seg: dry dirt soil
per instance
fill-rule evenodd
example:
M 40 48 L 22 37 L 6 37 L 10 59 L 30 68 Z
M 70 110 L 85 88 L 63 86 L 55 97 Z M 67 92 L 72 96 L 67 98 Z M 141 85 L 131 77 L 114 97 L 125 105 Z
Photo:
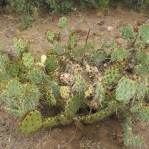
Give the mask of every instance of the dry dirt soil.
M 34 134 L 25 136 L 19 133 L 16 128 L 17 124 L 17 120 L 0 109 L 0 149 L 120 149 L 124 148 L 122 142 L 122 138 L 121 125 L 119 121 L 113 118 L 110 118 L 102 122 L 91 125 L 83 126 L 85 127 L 81 130 L 74 125 L 63 127 L 56 128 L 52 129 L 41 130 Z M 114 37 L 118 37 L 118 28 L 125 24 L 130 24 L 137 25 L 147 21 L 149 21 L 149 16 L 147 15 L 127 10 L 116 9 L 108 12 L 110 13 L 105 14 L 99 11 L 78 12 L 67 15 L 70 21 L 70 26 L 72 26 L 79 31 L 81 39 L 86 38 L 87 33 L 90 27 L 91 31 L 90 37 L 97 43 L 98 41 L 100 43 L 103 39 L 110 40 Z M 57 24 L 59 16 L 47 15 L 42 15 L 33 23 L 31 27 L 24 31 L 20 31 L 18 28 L 18 24 L 20 16 L 16 16 L 15 14 L 1 13 L 0 16 L 0 43 L 3 48 L 7 50 L 12 49 L 12 39 L 15 37 L 20 37 L 29 40 L 31 44 L 30 48 L 33 54 L 37 57 L 44 53 L 46 53 L 51 46 L 46 39 L 46 32 L 49 30 L 58 30 Z M 149 123 L 135 123 L 135 132 L 140 135 L 144 137 L 145 142 L 143 147 L 140 148 L 145 149 L 149 149 Z

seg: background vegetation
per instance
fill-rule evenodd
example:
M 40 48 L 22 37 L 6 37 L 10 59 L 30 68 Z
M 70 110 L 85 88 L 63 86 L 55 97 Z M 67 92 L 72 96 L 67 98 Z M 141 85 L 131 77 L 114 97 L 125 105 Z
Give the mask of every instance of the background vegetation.
M 24 12 L 31 13 L 34 9 L 35 8 L 43 7 L 49 9 L 50 11 L 61 12 L 67 12 L 73 10 L 77 7 L 78 9 L 78 5 L 80 7 L 86 8 L 84 7 L 90 7 L 99 8 L 97 7 L 105 8 L 118 2 L 118 3 L 120 2 L 125 4 L 129 7 L 137 9 L 139 8 L 143 8 L 143 9 L 148 7 L 149 5 L 149 0 L 8 0 L 8 4 L 15 8 L 15 10 L 19 11 L 20 12 Z

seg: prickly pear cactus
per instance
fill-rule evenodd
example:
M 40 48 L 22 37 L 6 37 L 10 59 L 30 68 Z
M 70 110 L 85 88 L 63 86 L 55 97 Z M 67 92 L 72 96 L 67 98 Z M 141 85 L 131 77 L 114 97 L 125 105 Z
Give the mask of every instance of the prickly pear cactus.
M 58 27 L 63 28 L 67 27 L 68 23 L 68 19 L 66 17 L 62 17 L 59 19 L 58 26 Z
M 61 86 L 60 89 L 60 94 L 62 98 L 66 100 L 69 99 L 70 95 L 71 95 L 71 91 L 69 86 Z
M 139 29 L 139 35 L 141 39 L 144 43 L 149 44 L 149 24 L 146 24 L 142 25 Z
M 73 86 L 73 91 L 79 93 L 83 93 L 87 87 L 87 83 L 85 79 L 80 75 L 82 74 L 76 74 L 75 77 L 75 81 L 73 82 L 75 82 Z
M 23 63 L 25 67 L 29 69 L 33 67 L 34 61 L 33 57 L 32 57 L 31 53 L 23 53 L 22 60 Z
M 100 103 L 98 104 L 103 104 L 101 103 L 105 100 L 106 96 L 106 90 L 103 84 L 101 83 L 103 82 L 97 82 L 96 86 L 94 99 Z
M 112 52 L 111 56 L 111 60 L 114 61 L 119 61 L 117 62 L 122 61 L 123 61 L 127 59 L 128 57 L 128 51 L 125 49 L 121 48 L 117 48 Z
M 52 43 L 54 42 L 55 37 L 55 33 L 51 31 L 48 31 L 47 34 L 47 40 Z
M 122 27 L 120 31 L 121 31 L 121 34 L 122 38 L 129 40 L 134 39 L 135 35 L 134 31 L 133 26 L 129 25 Z
M 116 90 L 116 100 L 122 102 L 129 102 L 130 100 L 130 99 L 134 98 L 135 94 L 136 94 L 136 88 L 137 90 L 136 86 L 137 86 L 136 82 L 132 80 L 127 77 L 123 77 L 119 80 Z
M 55 55 L 49 55 L 46 60 L 45 65 L 46 69 L 49 73 L 52 72 L 58 68 L 58 61 Z
M 81 105 L 82 105 L 84 101 L 83 100 L 83 94 L 81 93 L 79 94 L 77 94 L 70 98 L 66 105 L 64 113 L 65 113 L 65 114 L 68 118 L 69 119 L 73 118 L 79 109 Z
M 50 88 L 46 88 L 46 96 L 47 102 L 50 107 L 53 106 L 55 106 L 57 102 L 53 93 L 53 90 L 49 87 Z
M 6 110 L 7 111 L 18 117 L 22 117 L 25 113 L 36 108 L 39 103 L 40 94 L 38 89 L 35 85 L 31 84 L 21 84 L 18 80 L 14 79 L 12 80 L 11 80 L 7 83 L 6 87 L 4 87 L 3 91 L 0 95 L 1 102 L 4 104 L 4 107 Z
M 21 40 L 23 39 L 17 39 L 16 37 L 13 41 L 13 46 L 15 51 L 18 56 L 21 56 L 24 51 L 25 53 L 28 49 L 29 45 L 26 41 Z
M 104 78 L 103 78 L 105 85 L 106 83 L 109 87 L 109 85 L 113 85 L 117 83 L 119 80 L 121 76 L 121 72 L 120 72 L 119 68 L 118 68 L 114 66 L 115 67 L 111 67 L 105 70 L 104 74 Z
M 0 103 L 6 111 L 21 119 L 19 129 L 24 133 L 31 133 L 36 131 L 42 127 L 55 127 L 55 126 L 71 124 L 72 122 L 88 124 L 102 120 L 116 113 L 124 118 L 124 143 L 127 145 L 138 145 L 141 140 L 132 133 L 132 129 L 131 122 L 135 116 L 139 116 L 139 120 L 149 121 L 149 115 L 148 95 L 149 91 L 149 69 L 148 40 L 148 25 L 142 25 L 139 30 L 140 31 L 133 30 L 132 26 L 125 26 L 121 31 L 122 38 L 126 39 L 125 42 L 130 43 L 131 49 L 127 46 L 124 48 L 117 44 L 117 40 L 109 43 L 104 42 L 99 45 L 90 44 L 87 37 L 84 45 L 82 41 L 78 41 L 78 32 L 69 28 L 67 18 L 64 17 L 59 20 L 59 27 L 64 29 L 64 33 L 47 32 L 47 37 L 52 47 L 48 52 L 48 55 L 42 55 L 40 59 L 34 59 L 30 52 L 29 54 L 27 43 L 22 40 L 15 38 L 14 47 L 16 56 L 15 59 L 11 58 L 10 54 L 3 54 L 6 52 L 0 52 Z
M 33 111 L 29 113 L 27 113 L 24 119 L 20 122 L 19 129 L 21 132 L 27 134 L 35 132 L 41 128 L 42 124 L 42 116 L 40 112 L 36 110 L 34 111 Z
M 29 70 L 29 72 L 27 74 L 27 79 L 31 81 L 32 83 L 39 84 L 43 84 L 45 80 L 46 75 L 45 74 L 42 69 L 41 69 L 37 67 L 32 68 L 34 69 Z

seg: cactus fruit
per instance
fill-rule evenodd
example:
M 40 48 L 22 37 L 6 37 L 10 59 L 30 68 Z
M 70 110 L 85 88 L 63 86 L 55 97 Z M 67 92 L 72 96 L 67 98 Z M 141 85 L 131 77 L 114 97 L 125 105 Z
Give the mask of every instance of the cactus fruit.
M 116 89 L 116 100 L 122 102 L 129 102 L 130 100 L 130 99 L 134 98 L 134 95 L 135 97 L 137 87 L 135 86 L 137 86 L 136 82 L 132 80 L 127 77 L 122 77 L 119 81 L 117 86 Z
M 21 132 L 27 134 L 32 133 L 40 129 L 42 125 L 42 116 L 40 112 L 36 110 L 35 111 L 31 111 L 31 112 L 26 114 L 25 118 L 20 122 L 19 129 Z

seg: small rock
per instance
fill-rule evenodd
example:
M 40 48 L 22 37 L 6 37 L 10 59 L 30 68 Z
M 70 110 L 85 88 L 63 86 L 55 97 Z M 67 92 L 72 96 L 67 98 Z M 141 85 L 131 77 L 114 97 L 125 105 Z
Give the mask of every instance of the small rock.
M 107 29 L 109 32 L 113 31 L 114 28 L 112 26 L 108 26 Z

